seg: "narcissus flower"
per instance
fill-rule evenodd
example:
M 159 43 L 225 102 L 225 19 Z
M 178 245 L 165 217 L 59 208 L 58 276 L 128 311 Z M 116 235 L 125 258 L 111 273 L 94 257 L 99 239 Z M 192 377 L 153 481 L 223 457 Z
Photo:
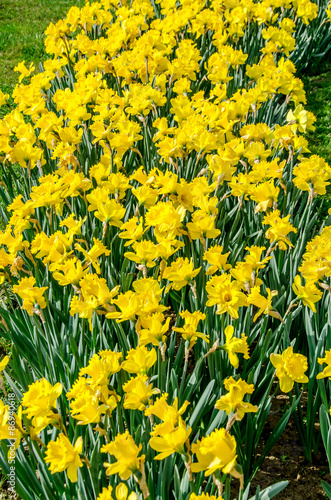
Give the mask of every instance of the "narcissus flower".
M 235 438 L 226 432 L 225 428 L 221 428 L 216 430 L 209 435 L 197 441 L 197 443 L 192 444 L 192 452 L 197 455 L 198 462 L 192 464 L 191 466 L 192 472 L 196 472 L 205 471 L 205 476 L 209 476 L 219 470 L 226 474 L 228 473 L 236 477 L 242 476 L 235 470 L 237 457 L 236 450 L 236 442 Z
M 175 261 L 171 263 L 171 265 L 164 270 L 163 278 L 167 279 L 172 282 L 168 287 L 167 290 L 172 287 L 175 290 L 179 290 L 188 284 L 192 283 L 194 278 L 200 271 L 201 267 L 194 270 L 193 262 L 186 258 L 180 258 Z
M 79 296 L 74 296 L 71 301 L 70 306 L 70 313 L 72 316 L 78 312 L 79 317 L 88 319 L 90 330 L 92 330 L 92 318 L 95 311 L 101 314 L 105 314 L 108 309 L 112 310 L 109 305 L 118 293 L 120 287 L 116 286 L 110 291 L 107 285 L 106 279 L 100 277 L 96 274 L 87 274 L 79 281 L 80 292 Z
M 22 426 L 22 406 L 19 406 L 17 414 L 10 414 L 9 405 L 5 405 L 1 399 L 0 401 L 0 440 L 4 440 L 6 439 L 11 440 L 11 444 L 15 443 L 15 451 L 19 448 L 23 435 Z M 11 452 L 11 446 L 8 451 L 8 460 L 13 460 L 14 456 Z
M 113 455 L 117 461 L 111 464 L 107 462 L 103 464 L 106 468 L 106 474 L 108 475 L 119 474 L 122 480 L 127 480 L 133 474 L 140 470 L 141 465 L 145 462 L 145 455 L 138 457 L 139 454 L 142 448 L 142 443 L 138 447 L 135 443 L 133 438 L 127 430 L 124 434 L 118 434 L 113 441 L 105 445 L 101 448 L 101 452 Z
M 157 355 L 155 349 L 153 348 L 149 351 L 145 346 L 139 346 L 135 349 L 131 349 L 128 353 L 126 359 L 122 364 L 121 368 L 130 373 L 143 374 L 147 374 L 151 367 L 156 363 L 157 359 Z
M 5 356 L 0 363 L 0 372 L 2 372 L 5 368 L 7 365 L 9 361 L 9 357 L 7 356 Z
M 134 216 L 124 223 L 120 228 L 122 232 L 118 234 L 120 238 L 129 240 L 124 245 L 125 247 L 128 246 L 136 241 L 140 241 L 145 231 L 143 226 L 141 222 L 139 221 L 138 217 Z
M 202 333 L 196 331 L 200 320 L 204 320 L 206 316 L 205 314 L 198 311 L 191 313 L 188 311 L 180 312 L 180 316 L 185 320 L 185 325 L 181 328 L 173 328 L 173 330 L 182 334 L 182 339 L 190 341 L 190 349 L 195 344 L 198 337 L 209 343 L 209 336 Z
M 113 488 L 114 487 L 110 486 L 107 488 L 104 487 L 102 491 L 98 497 L 97 496 L 97 500 L 114 500 L 113 496 L 112 495 Z
M 102 255 L 109 256 L 110 252 L 104 244 L 96 238 L 93 238 L 93 245 L 90 250 L 86 251 L 82 246 L 77 243 L 75 245 L 75 249 L 80 251 L 85 257 L 84 265 L 88 265 L 92 264 L 97 274 L 100 274 L 100 265 L 97 259 Z
M 135 492 L 131 492 L 129 495 L 127 486 L 123 483 L 120 483 L 116 488 L 115 492 L 115 496 L 112 496 L 113 489 L 112 485 L 107 488 L 104 487 L 102 491 L 96 500 L 137 500 L 138 496 Z
M 268 262 L 272 257 L 273 256 L 262 258 L 262 252 L 267 248 L 263 247 L 254 246 L 250 247 L 247 247 L 244 249 L 249 251 L 249 254 L 245 256 L 245 261 L 253 267 L 251 268 L 255 271 L 264 268 Z
M 95 390 L 101 386 L 108 386 L 110 376 L 111 376 L 120 371 L 121 367 L 120 361 L 122 357 L 122 353 L 115 352 L 111 350 L 103 350 L 93 356 L 86 367 L 81 368 L 79 375 L 88 375 L 90 378 L 85 379 L 86 383 L 94 390 Z
M 24 78 L 29 77 L 34 70 L 35 72 L 35 67 L 33 62 L 31 62 L 28 68 L 25 65 L 25 61 L 21 61 L 13 70 L 20 73 L 19 81 L 20 83 L 23 79 Z
M 266 212 L 268 208 L 275 206 L 280 191 L 279 187 L 276 187 L 273 180 L 262 183 L 255 187 L 255 188 L 251 195 L 251 199 L 258 203 L 255 209 L 255 213 L 262 211 Z
M 101 203 L 101 202 L 97 204 L 97 209 L 94 214 L 96 218 L 112 226 L 121 227 L 123 223 L 122 219 L 125 214 L 125 209 L 118 203 L 114 200 L 110 200 L 105 203 Z
M 28 391 L 23 394 L 22 405 L 27 408 L 22 412 L 27 415 L 29 419 L 33 419 L 32 424 L 36 429 L 36 434 L 44 428 L 52 421 L 58 420 L 59 415 L 52 410 L 56 410 L 56 401 L 63 391 L 63 385 L 59 383 L 53 385 L 44 378 L 30 385 Z
M 153 437 L 150 439 L 149 444 L 152 448 L 160 453 L 153 460 L 162 460 L 176 452 L 184 455 L 186 454 L 184 446 L 192 430 L 190 426 L 189 428 L 182 419 L 178 416 L 178 426 L 173 426 L 171 429 L 170 426 L 156 426 L 153 432 Z
M 154 261 L 154 259 L 158 258 L 158 252 L 156 246 L 150 241 L 141 240 L 143 241 L 133 243 L 133 248 L 134 252 L 125 252 L 124 257 L 139 264 L 141 264 L 150 268 L 154 267 L 156 264 Z
M 128 382 L 123 385 L 123 391 L 126 393 L 123 407 L 126 409 L 143 411 L 150 402 L 150 398 L 155 394 L 160 393 L 160 390 L 156 388 L 154 390 L 152 384 L 150 384 L 147 375 L 138 374 L 137 377 L 131 378 Z
M 9 357 L 7 356 L 5 356 L 0 363 L 0 388 L 4 393 L 6 396 L 6 391 L 3 377 L 2 377 L 1 373 L 5 368 L 7 365 L 9 361 Z
M 251 394 L 254 390 L 254 384 L 249 384 L 241 379 L 241 378 L 237 381 L 232 378 L 234 377 L 230 377 L 224 380 L 224 386 L 228 393 L 220 398 L 216 403 L 215 406 L 216 409 L 226 411 L 227 415 L 231 413 L 236 413 L 236 420 L 242 420 L 246 412 L 254 412 L 254 413 L 258 411 L 258 407 L 251 404 L 243 401 L 244 396 L 247 394 Z
M 101 388 L 95 395 L 86 383 L 85 390 L 81 390 L 74 400 L 71 403 L 70 408 L 71 416 L 78 420 L 78 425 L 86 425 L 90 423 L 97 423 L 100 421 L 101 415 L 107 412 L 109 416 L 113 410 L 117 407 L 117 402 L 120 398 L 112 394 L 108 399 L 108 391 L 105 391 L 105 388 Z M 104 400 L 106 404 L 100 404 L 100 399 Z
M 42 309 L 46 307 L 45 299 L 43 295 L 45 291 L 49 287 L 35 287 L 36 283 L 36 279 L 32 276 L 27 278 L 22 278 L 18 284 L 18 285 L 13 286 L 13 292 L 20 296 L 23 300 L 22 310 L 23 309 L 27 310 L 28 313 L 31 317 L 35 311 L 36 312 L 35 306 L 36 304 Z
M 284 392 L 289 392 L 293 389 L 294 382 L 303 383 L 307 383 L 309 379 L 304 373 L 308 368 L 308 363 L 307 358 L 303 355 L 293 353 L 293 347 L 289 346 L 282 354 L 271 354 L 270 359 L 271 362 L 276 369 L 276 374 L 279 379 L 280 385 L 280 389 Z
M 145 415 L 147 416 L 154 415 L 164 422 L 156 426 L 151 434 L 162 435 L 166 432 L 170 432 L 178 425 L 179 421 L 179 417 L 186 411 L 187 407 L 190 403 L 186 400 L 180 408 L 178 408 L 178 398 L 176 397 L 172 405 L 169 405 L 166 401 L 168 397 L 168 393 L 163 393 L 156 401 L 145 410 Z
M 150 343 L 155 346 L 158 346 L 165 343 L 167 338 L 165 334 L 169 331 L 170 317 L 167 318 L 164 324 L 162 323 L 164 320 L 164 315 L 161 313 L 157 313 L 150 316 L 141 318 L 138 326 L 137 322 L 136 328 L 139 338 L 139 344 L 144 346 Z
M 214 245 L 216 246 L 210 247 L 206 252 L 205 250 L 203 259 L 207 261 L 210 265 L 209 269 L 206 271 L 206 275 L 211 275 L 218 271 L 225 271 L 231 268 L 231 265 L 227 264 L 227 259 L 231 252 L 223 253 L 223 247 L 218 245 Z
M 321 378 L 329 377 L 331 380 L 331 348 L 330 350 L 325 352 L 325 357 L 323 358 L 318 358 L 318 363 L 321 364 L 326 363 L 327 365 L 322 372 L 318 374 L 316 378 L 319 379 L 323 379 Z
M 276 242 L 281 250 L 286 250 L 288 246 L 294 247 L 287 235 L 291 232 L 297 233 L 297 229 L 293 227 L 289 221 L 290 214 L 283 218 L 280 217 L 280 210 L 276 210 L 270 214 L 265 216 L 262 223 L 265 225 L 270 225 L 271 227 L 267 230 L 265 235 L 270 241 L 272 243 Z
M 215 238 L 219 235 L 221 231 L 215 228 L 215 218 L 205 213 L 200 211 L 195 211 L 192 216 L 192 222 L 187 223 L 187 228 L 189 232 L 191 238 L 194 240 L 198 239 L 203 240 L 203 238 Z
M 63 434 L 60 434 L 56 441 L 50 441 L 45 454 L 45 462 L 50 464 L 49 468 L 52 474 L 59 472 L 67 471 L 67 475 L 71 482 L 77 482 L 77 472 L 78 468 L 83 466 L 83 463 L 80 458 L 80 454 L 82 453 L 83 442 L 83 438 L 79 437 L 76 441 L 74 447 L 70 442 L 68 438 Z
M 148 186 L 141 186 L 137 188 L 132 188 L 132 192 L 137 199 L 139 204 L 139 205 L 143 206 L 148 209 L 154 206 L 156 203 L 159 195 L 157 191 Z
M 292 125 L 292 129 L 296 132 L 297 130 L 302 133 L 304 133 L 308 130 L 315 130 L 313 123 L 317 120 L 313 113 L 306 111 L 303 107 L 301 103 L 293 110 L 295 111 L 290 110 L 287 114 L 286 119 Z
M 298 299 L 301 299 L 304 305 L 308 306 L 316 314 L 316 310 L 315 303 L 318 302 L 322 298 L 323 292 L 316 287 L 315 283 L 307 282 L 303 287 L 301 284 L 301 279 L 298 274 L 294 279 L 294 283 L 292 284 L 292 288 Z
M 208 294 L 208 299 L 206 303 L 207 306 L 212 306 L 216 304 L 217 306 L 216 314 L 224 314 L 226 311 L 232 318 L 237 319 L 239 315 L 238 311 L 239 307 L 245 306 L 247 302 L 245 294 L 241 290 L 241 286 L 239 282 L 233 281 L 231 276 L 227 274 L 223 274 L 220 276 L 213 276 L 206 286 L 206 290 Z
M 80 216 L 79 219 L 76 219 L 76 215 L 73 213 L 65 219 L 60 222 L 59 227 L 63 227 L 64 226 L 68 228 L 68 233 L 69 237 L 73 235 L 80 235 L 82 226 L 86 220 L 87 219 L 86 215 L 83 219 Z
M 83 267 L 81 261 L 75 258 L 71 258 L 60 264 L 56 263 L 51 265 L 50 269 L 53 273 L 53 278 L 57 280 L 61 286 L 65 286 L 69 284 L 72 284 L 78 287 L 80 281 L 85 275 L 89 273 L 89 269 L 87 267 Z
M 316 155 L 313 155 L 308 158 L 302 158 L 301 163 L 293 168 L 293 173 L 295 177 L 293 179 L 293 184 L 303 191 L 309 191 L 309 195 L 308 202 L 318 194 L 322 195 L 326 195 L 326 187 L 331 183 L 327 182 L 331 177 L 331 167 L 326 163 L 324 159 Z
M 247 343 L 247 337 L 244 333 L 241 335 L 241 339 L 233 336 L 234 334 L 234 328 L 231 324 L 225 328 L 224 332 L 226 339 L 226 343 L 222 347 L 227 353 L 229 357 L 229 361 L 234 368 L 238 368 L 239 364 L 239 359 L 237 355 L 239 353 L 244 354 L 244 359 L 249 359 L 249 347 Z
M 185 214 L 185 209 L 184 211 L 179 207 L 176 209 L 174 208 L 172 203 L 170 202 L 159 202 L 154 206 L 150 208 L 146 214 L 145 220 L 146 226 L 154 226 L 155 235 L 157 239 L 164 239 L 168 238 L 173 239 L 181 233 L 179 231 L 182 225 L 182 220 Z
M 4 94 L 0 89 L 0 106 L 1 106 L 6 103 L 6 102 L 9 98 L 10 97 L 9 94 Z
M 127 320 L 135 321 L 136 316 L 143 317 L 148 317 L 155 313 L 161 313 L 169 308 L 160 304 L 162 290 L 159 286 L 158 282 L 150 278 L 148 279 L 141 279 L 133 283 L 134 292 L 129 289 L 126 293 L 119 295 L 118 299 L 113 299 L 112 303 L 116 305 L 122 312 L 111 312 L 106 315 L 107 318 L 117 319 L 117 323 Z
M 251 289 L 251 293 L 247 296 L 247 302 L 254 305 L 255 307 L 259 308 L 258 312 L 254 315 L 253 321 L 255 322 L 261 314 L 268 314 L 282 321 L 280 314 L 276 311 L 274 311 L 271 304 L 272 298 L 278 294 L 278 291 L 272 291 L 267 287 L 267 293 L 268 297 L 267 298 L 260 294 L 260 286 L 256 286 Z

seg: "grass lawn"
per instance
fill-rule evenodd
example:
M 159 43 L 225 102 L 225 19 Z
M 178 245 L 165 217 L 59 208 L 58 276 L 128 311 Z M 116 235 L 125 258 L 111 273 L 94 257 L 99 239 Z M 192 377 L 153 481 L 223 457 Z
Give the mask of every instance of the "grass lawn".
M 307 137 L 309 144 L 309 148 L 313 154 L 316 154 L 322 157 L 331 165 L 331 63 L 327 66 L 323 68 L 321 73 L 316 76 L 307 76 L 303 78 L 307 95 L 307 106 L 308 110 L 314 113 L 317 119 L 316 125 L 316 130 Z
M 0 5 L 0 89 L 4 92 L 11 93 L 15 85 L 18 81 L 19 73 L 13 71 L 14 67 L 21 61 L 25 60 L 26 63 L 34 62 L 37 68 L 39 63 L 47 58 L 43 45 L 44 39 L 44 32 L 50 22 L 54 23 L 65 16 L 70 7 L 76 5 L 81 7 L 85 4 L 85 0 L 1 0 Z

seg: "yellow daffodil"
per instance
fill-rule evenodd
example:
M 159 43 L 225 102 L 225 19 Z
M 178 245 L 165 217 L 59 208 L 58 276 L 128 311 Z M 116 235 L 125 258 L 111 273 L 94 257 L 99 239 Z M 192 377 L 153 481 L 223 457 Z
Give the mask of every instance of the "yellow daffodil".
M 289 392 L 293 389 L 294 382 L 303 383 L 308 383 L 308 378 L 304 373 L 308 368 L 307 358 L 300 354 L 293 353 L 293 347 L 289 346 L 282 354 L 271 354 L 270 358 L 271 362 L 276 369 L 276 374 L 279 379 L 280 387 L 283 392 Z
M 98 423 L 101 418 L 101 414 L 106 414 L 111 415 L 112 411 L 117 407 L 117 399 L 114 395 L 104 398 L 103 393 L 109 392 L 101 389 L 95 393 L 86 385 L 84 390 L 80 391 L 73 401 L 71 401 L 70 408 L 70 412 L 72 417 L 78 420 L 78 425 L 86 425 L 90 423 Z M 103 404 L 101 400 L 105 400 Z
M 35 67 L 33 63 L 30 63 L 30 65 L 28 69 L 25 65 L 25 61 L 22 62 L 20 62 L 14 69 L 14 71 L 16 71 L 20 73 L 19 81 L 20 83 L 23 79 L 24 78 L 29 77 L 34 70 L 35 72 Z
M 151 397 L 155 394 L 157 394 L 161 391 L 157 388 L 153 389 L 153 384 L 150 384 L 147 375 L 138 374 L 136 377 L 132 378 L 127 382 L 123 386 L 123 391 L 126 393 L 124 403 L 124 408 L 133 410 L 137 409 L 142 412 L 150 402 Z
M 0 106 L 4 105 L 9 98 L 9 94 L 4 94 L 0 89 Z
M 325 352 L 325 357 L 323 358 L 318 358 L 317 360 L 319 364 L 321 364 L 326 363 L 327 365 L 322 372 L 318 374 L 316 378 L 319 379 L 325 378 L 328 377 L 331 379 L 331 348 L 330 350 Z
M 29 419 L 32 419 L 32 424 L 35 428 L 37 434 L 51 422 L 58 421 L 59 416 L 56 409 L 56 401 L 63 391 L 63 387 L 61 383 L 58 383 L 53 386 L 44 378 L 30 385 L 28 391 L 23 394 L 22 405 L 27 408 L 22 413 L 27 415 Z
M 145 231 L 142 223 L 138 219 L 135 215 L 126 222 L 122 224 L 120 228 L 122 232 L 118 234 L 120 238 L 129 240 L 123 246 L 128 246 L 136 241 L 140 241 Z
M 251 268 L 255 271 L 264 268 L 268 262 L 272 257 L 273 256 L 267 256 L 269 257 L 262 258 L 262 252 L 267 249 L 264 247 L 253 246 L 251 247 L 247 247 L 244 249 L 249 251 L 249 254 L 245 256 L 245 261 L 253 267 Z
M 150 343 L 155 346 L 159 346 L 160 343 L 165 343 L 167 339 L 166 334 L 169 330 L 170 318 L 167 318 L 163 325 L 164 315 L 161 313 L 155 313 L 150 316 L 140 318 L 139 328 L 136 326 L 139 339 L 139 344 L 144 346 Z
M 162 435 L 164 428 L 168 428 L 169 425 L 171 430 L 172 429 L 177 426 L 179 421 L 179 417 L 186 411 L 188 405 L 190 404 L 189 401 L 185 401 L 183 405 L 178 409 L 178 398 L 176 397 L 172 405 L 167 404 L 168 394 L 164 392 L 158 399 L 145 410 L 145 415 L 147 416 L 154 415 L 164 422 L 165 426 L 159 425 L 156 427 L 157 431 Z
M 137 500 L 138 496 L 135 492 L 128 493 L 128 489 L 126 485 L 123 483 L 121 483 L 116 487 L 115 492 L 115 496 L 112 496 L 113 491 L 113 487 L 108 485 L 108 489 L 104 487 L 102 491 L 98 497 L 97 496 L 97 500 Z
M 192 452 L 197 456 L 198 462 L 193 463 L 191 466 L 193 472 L 205 471 L 205 476 L 209 476 L 219 470 L 226 474 L 230 474 L 237 478 L 239 475 L 235 468 L 237 456 L 236 453 L 236 440 L 223 428 L 217 430 L 216 430 L 209 435 L 203 438 L 192 445 Z
M 72 316 L 78 312 L 79 317 L 88 319 L 90 330 L 92 330 L 92 321 L 93 313 L 97 312 L 100 314 L 105 314 L 109 311 L 115 309 L 108 305 L 117 299 L 113 299 L 118 293 L 120 287 L 116 286 L 110 291 L 104 278 L 100 278 L 97 274 L 87 274 L 79 281 L 80 292 L 79 296 L 74 296 L 71 301 L 70 306 L 70 313 Z
M 220 398 L 216 403 L 215 406 L 216 409 L 226 411 L 227 415 L 231 413 L 236 413 L 236 420 L 242 420 L 246 412 L 257 412 L 259 407 L 243 401 L 244 396 L 247 394 L 251 394 L 254 390 L 254 384 L 248 384 L 240 378 L 238 381 L 234 380 L 232 376 L 224 380 L 224 386 L 228 393 Z
M 182 328 L 174 327 L 173 330 L 182 334 L 182 339 L 190 341 L 190 348 L 193 347 L 199 337 L 208 343 L 209 343 L 209 337 L 201 332 L 197 332 L 198 323 L 206 318 L 205 314 L 198 311 L 191 313 L 188 311 L 180 312 L 180 316 L 185 320 L 185 324 Z
M 195 211 L 192 216 L 192 222 L 187 223 L 187 228 L 189 232 L 190 236 L 193 240 L 198 239 L 201 241 L 205 238 L 215 238 L 220 235 L 221 231 L 215 228 L 215 219 L 209 215 L 204 213 L 200 214 L 199 211 Z
M 0 364 L 0 372 L 2 372 L 5 368 L 7 365 L 9 361 L 9 356 L 6 355 L 1 361 Z
M 316 118 L 312 113 L 305 110 L 301 104 L 294 109 L 294 111 L 290 110 L 287 114 L 286 119 L 292 126 L 294 131 L 298 131 L 304 133 L 308 130 L 315 130 L 313 124 L 316 120 Z
M 294 283 L 292 284 L 292 288 L 298 299 L 301 299 L 304 305 L 306 305 L 316 314 L 316 308 L 315 303 L 319 301 L 322 298 L 323 292 L 317 288 L 314 284 L 309 282 L 302 286 L 301 283 L 301 279 L 298 274 L 294 279 Z
M 224 334 L 226 339 L 226 343 L 221 347 L 227 352 L 231 365 L 235 368 L 239 368 L 239 359 L 237 354 L 241 353 L 244 354 L 244 359 L 249 359 L 249 347 L 247 343 L 247 336 L 243 333 L 240 338 L 234 337 L 234 328 L 232 325 L 228 325 L 224 330 Z
M 18 407 L 17 414 L 10 412 L 9 405 L 5 405 L 1 399 L 0 401 L 0 440 L 10 440 L 11 444 L 8 451 L 8 461 L 12 461 L 15 459 L 15 455 L 16 451 L 20 446 L 23 435 L 22 422 L 22 406 Z
M 77 482 L 77 472 L 78 468 L 83 466 L 83 463 L 80 458 L 80 454 L 82 453 L 83 442 L 83 438 L 79 437 L 73 446 L 64 434 L 60 434 L 56 441 L 49 441 L 45 455 L 45 462 L 50 464 L 49 468 L 52 474 L 59 472 L 67 471 L 68 477 L 71 482 Z
M 78 287 L 81 280 L 85 275 L 89 273 L 89 269 L 83 266 L 81 261 L 74 257 L 67 259 L 63 264 L 55 263 L 49 267 L 53 274 L 53 278 L 57 280 L 61 286 L 65 286 L 69 284 L 72 284 Z
M 235 319 L 239 317 L 238 311 L 239 307 L 245 306 L 247 302 L 245 294 L 241 292 L 241 286 L 237 281 L 233 281 L 230 275 L 224 273 L 220 276 L 213 276 L 206 286 L 206 290 L 208 294 L 208 299 L 206 303 L 207 306 L 212 306 L 216 304 L 217 306 L 216 314 L 223 314 L 226 312 Z
M 127 355 L 125 361 L 122 362 L 121 368 L 129 373 L 142 374 L 144 375 L 148 373 L 151 367 L 156 363 L 157 359 L 157 355 L 155 349 L 153 348 L 150 350 L 143 346 L 138 347 L 130 350 Z
M 135 252 L 125 252 L 124 257 L 137 263 L 146 266 L 150 268 L 154 267 L 157 264 L 153 261 L 158 257 L 158 253 L 155 245 L 150 241 L 141 241 L 139 242 L 134 242 L 132 246 L 134 251 Z
M 107 248 L 99 239 L 93 238 L 93 246 L 87 251 L 80 245 L 77 242 L 75 245 L 75 249 L 81 252 L 85 259 L 84 264 L 90 265 L 91 264 L 94 268 L 96 273 L 98 274 L 101 272 L 99 263 L 97 259 L 102 255 L 109 256 L 110 252 Z
M 90 360 L 87 366 L 81 369 L 79 373 L 81 375 L 87 375 L 91 378 L 86 378 L 86 381 L 94 390 L 100 386 L 108 385 L 110 376 L 114 375 L 114 374 L 119 372 L 121 368 L 122 353 L 111 351 L 113 350 L 103 350 L 93 356 Z
M 119 474 L 122 480 L 126 480 L 130 478 L 130 476 L 140 470 L 141 466 L 145 460 L 145 455 L 138 456 L 142 448 L 142 445 L 137 446 L 132 437 L 127 430 L 124 434 L 118 434 L 113 441 L 105 445 L 101 449 L 102 453 L 108 453 L 116 458 L 116 462 L 111 464 L 107 462 L 103 464 L 106 468 L 106 474 L 108 475 Z
M 193 262 L 186 258 L 179 257 L 176 261 L 172 262 L 170 266 L 165 269 L 164 272 L 163 277 L 171 282 L 168 288 L 172 288 L 175 290 L 179 290 L 188 284 L 190 284 L 200 271 L 201 267 L 194 270 Z
M 206 275 L 211 275 L 218 271 L 226 271 L 231 268 L 231 264 L 227 264 L 228 255 L 229 256 L 231 252 L 223 253 L 223 246 L 215 245 L 204 252 L 204 258 L 210 265 L 209 269 L 207 270 Z
M 255 285 L 250 291 L 250 293 L 247 298 L 247 302 L 254 305 L 255 307 L 259 308 L 258 312 L 254 315 L 253 321 L 256 321 L 258 317 L 262 314 L 268 314 L 272 316 L 281 320 L 282 321 L 280 314 L 276 311 L 274 311 L 271 304 L 272 298 L 278 294 L 278 291 L 271 291 L 268 287 L 267 290 L 268 297 L 266 298 L 260 294 L 260 287 Z
M 18 284 L 18 285 L 13 286 L 13 292 L 20 296 L 23 300 L 22 310 L 23 309 L 27 310 L 28 313 L 31 317 L 37 310 L 35 306 L 36 304 L 42 309 L 46 307 L 46 303 L 45 299 L 43 295 L 45 291 L 49 287 L 35 287 L 36 283 L 36 279 L 32 276 L 28 278 L 22 278 Z
M 186 451 L 184 446 L 190 435 L 192 430 L 190 426 L 189 428 L 182 419 L 178 416 L 178 425 L 170 427 L 158 426 L 154 429 L 153 436 L 149 442 L 150 447 L 160 453 L 153 460 L 162 460 L 176 452 L 185 455 Z
M 293 227 L 289 221 L 290 215 L 289 215 L 281 219 L 279 210 L 276 210 L 270 214 L 265 216 L 263 220 L 263 224 L 272 226 L 266 231 L 265 237 L 269 239 L 271 243 L 277 242 L 280 249 L 282 250 L 286 250 L 288 245 L 289 246 L 293 247 L 293 245 L 287 236 L 288 232 L 292 232 L 296 233 L 297 229 Z

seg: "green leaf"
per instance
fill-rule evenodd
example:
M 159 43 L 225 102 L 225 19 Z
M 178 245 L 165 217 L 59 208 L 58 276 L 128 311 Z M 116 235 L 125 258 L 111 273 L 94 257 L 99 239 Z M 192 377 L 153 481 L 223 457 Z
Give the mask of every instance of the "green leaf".
M 207 412 L 212 404 L 216 398 L 215 394 L 210 402 L 210 396 L 212 392 L 213 388 L 215 384 L 215 380 L 211 380 L 201 396 L 193 412 L 189 421 L 189 425 L 193 428 L 197 425 L 199 421 L 203 414 Z
M 323 442 L 327 456 L 329 464 L 330 472 L 331 470 L 331 419 L 327 410 L 323 404 L 320 407 L 319 412 L 319 416 L 321 432 Z
M 274 497 L 286 488 L 289 483 L 288 481 L 282 481 L 272 485 L 265 489 L 261 492 L 259 492 L 258 496 L 251 497 L 249 500 L 268 500 Z
M 323 480 L 322 479 L 321 484 L 322 486 L 329 499 L 331 499 L 331 485 L 330 485 Z

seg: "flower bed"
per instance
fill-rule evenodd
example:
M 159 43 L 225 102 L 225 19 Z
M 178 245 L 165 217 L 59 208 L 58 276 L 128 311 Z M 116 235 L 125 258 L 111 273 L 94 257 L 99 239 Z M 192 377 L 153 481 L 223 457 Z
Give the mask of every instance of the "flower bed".
M 329 414 L 331 366 L 330 297 L 331 226 L 321 216 L 331 168 L 320 156 L 310 155 L 305 133 L 314 128 L 315 116 L 305 110 L 305 92 L 295 70 L 329 50 L 331 7 L 304 2 L 177 2 L 138 0 L 118 5 L 104 0 L 70 10 L 65 20 L 47 28 L 45 46 L 50 57 L 36 75 L 34 66 L 18 65 L 21 83 L 12 92 L 16 105 L 0 122 L 0 138 L 4 184 L 1 189 L 5 227 L 0 236 L 0 280 L 10 282 L 20 307 L 2 303 L 2 335 L 12 341 L 12 355 L 1 362 L 10 391 L 1 404 L 0 465 L 8 476 L 15 469 L 16 492 L 24 499 L 167 499 L 230 498 L 230 483 L 239 489 L 239 499 L 249 499 L 250 482 L 293 414 L 308 461 L 322 439 L 331 462 Z M 273 399 L 278 391 L 289 393 L 290 403 L 260 453 L 256 454 Z M 253 498 L 272 498 L 287 485 L 282 481 Z M 307 391 L 307 415 L 303 415 L 300 400 L 303 388 Z M 15 175 L 13 164 L 22 166 L 22 176 Z M 19 405 L 15 414 L 11 410 L 14 395 Z M 314 429 L 319 415 L 321 433 Z

